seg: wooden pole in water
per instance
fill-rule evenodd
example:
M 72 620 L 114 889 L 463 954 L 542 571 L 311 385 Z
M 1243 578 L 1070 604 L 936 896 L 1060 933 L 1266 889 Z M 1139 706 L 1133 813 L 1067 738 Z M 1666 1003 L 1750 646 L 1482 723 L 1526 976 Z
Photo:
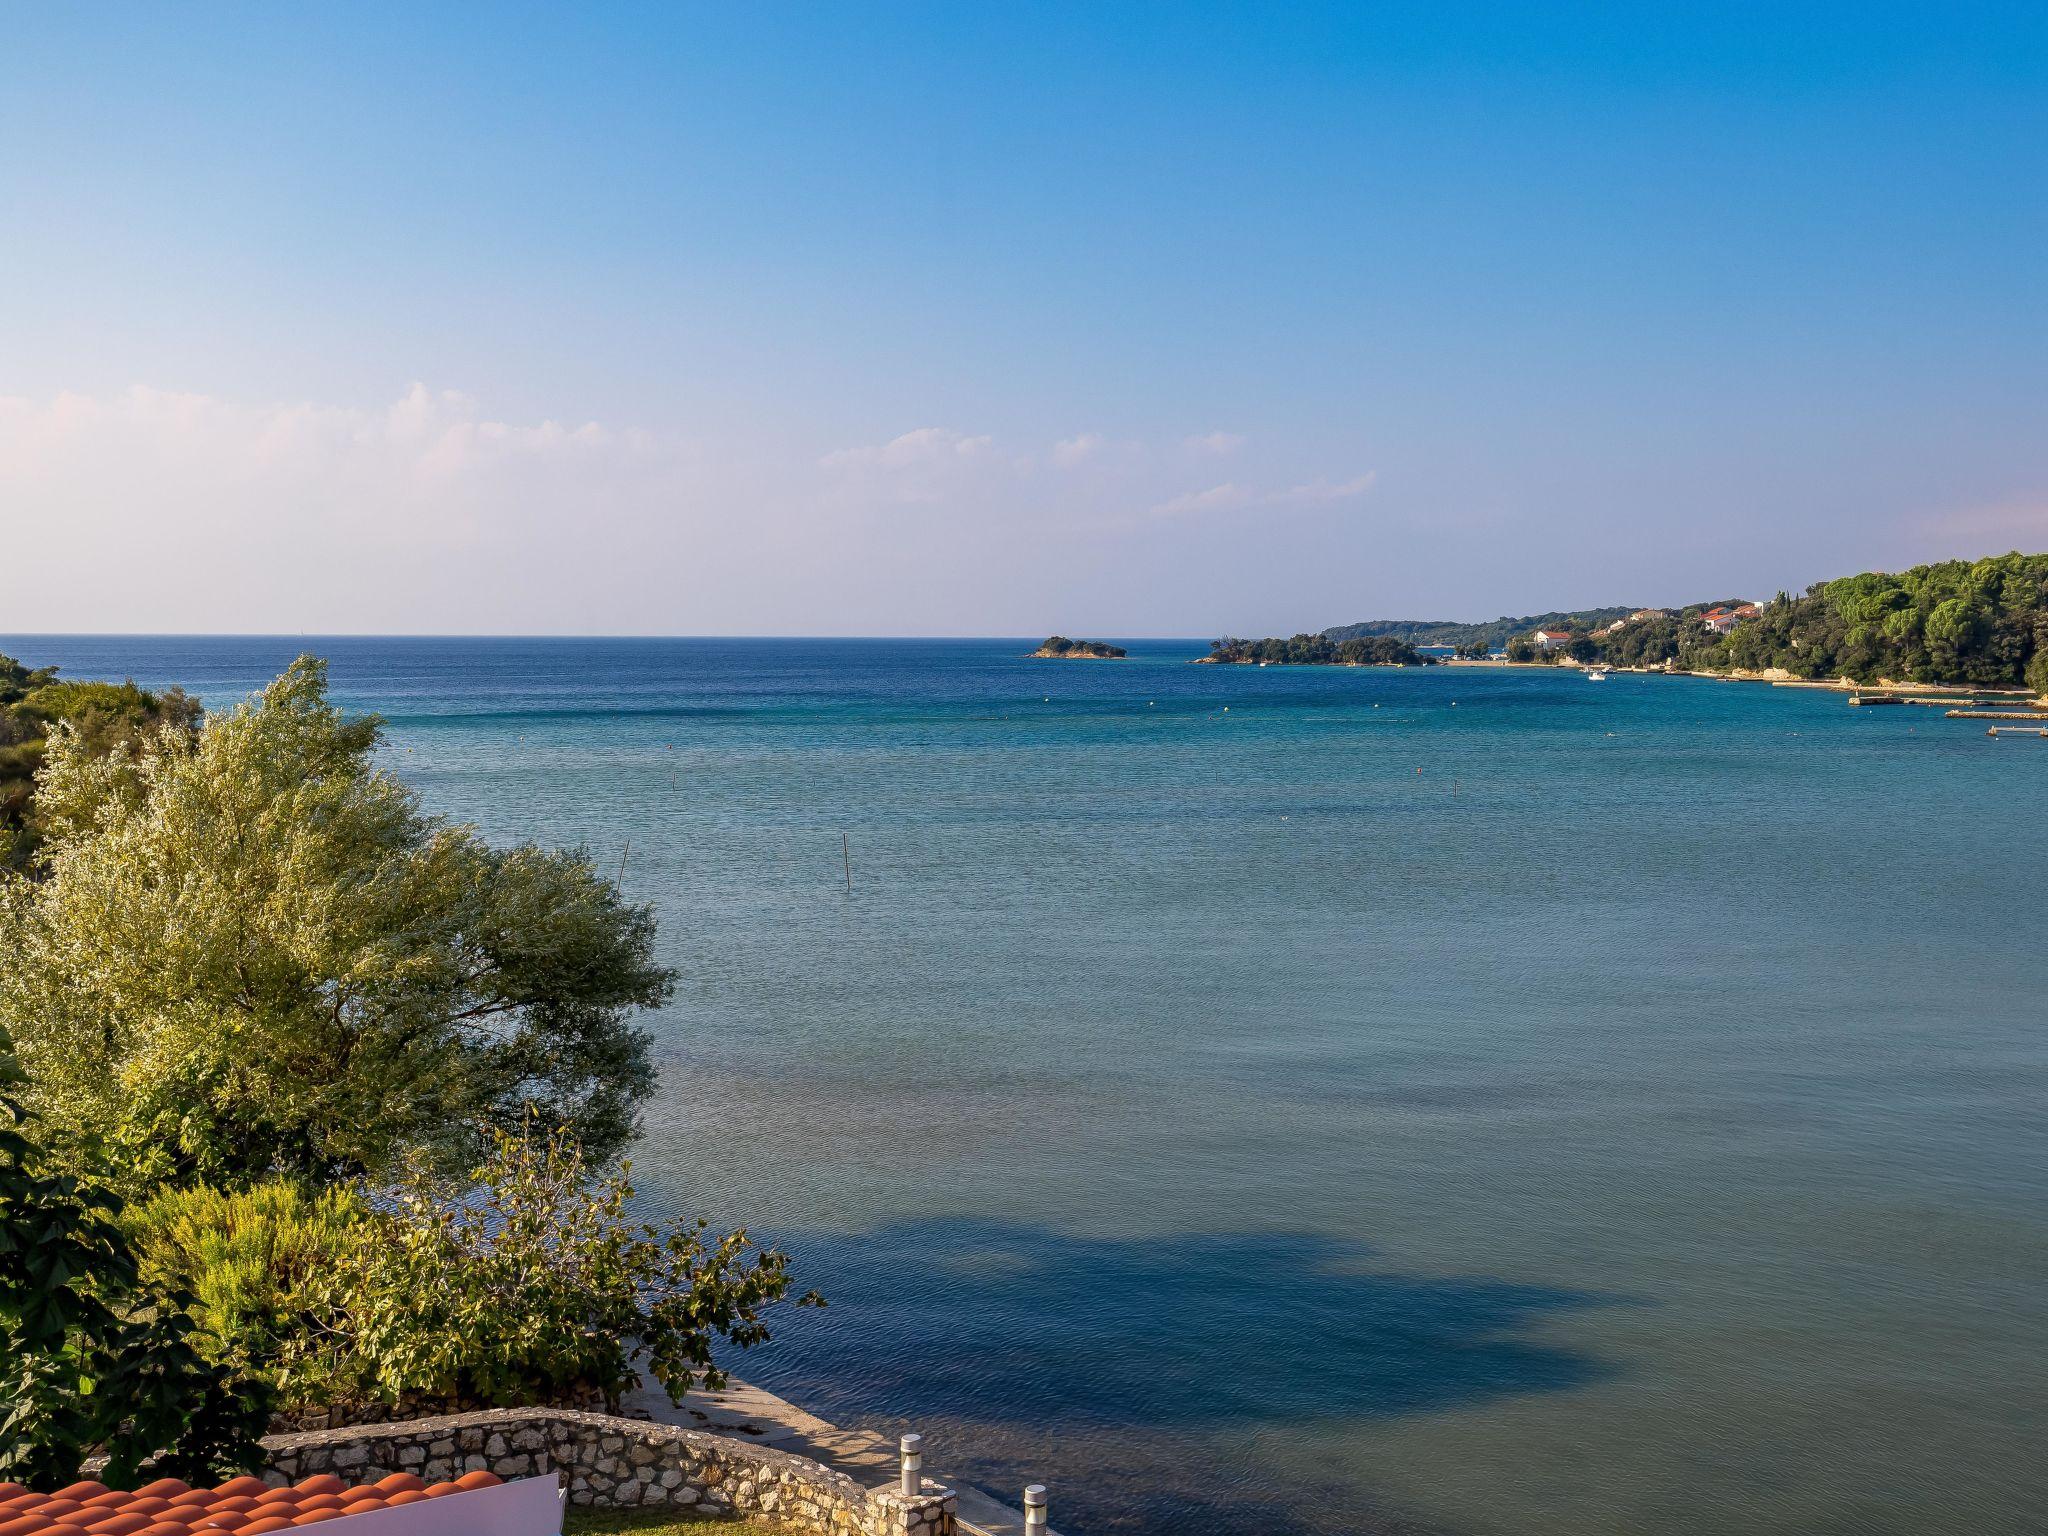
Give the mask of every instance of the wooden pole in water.
M 622 885 L 630 852 L 630 838 L 626 838 L 623 849 L 616 883 Z
M 846 895 L 851 896 L 850 851 L 850 842 L 848 834 L 842 831 L 842 848 L 845 871 Z

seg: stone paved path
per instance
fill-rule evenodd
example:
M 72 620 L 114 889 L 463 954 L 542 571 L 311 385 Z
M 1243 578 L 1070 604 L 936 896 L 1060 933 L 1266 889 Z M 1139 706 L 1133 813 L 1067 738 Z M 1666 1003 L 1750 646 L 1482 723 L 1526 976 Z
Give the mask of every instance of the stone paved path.
M 869 1487 L 895 1481 L 899 1468 L 895 1441 L 874 1431 L 841 1429 L 761 1388 L 736 1380 L 722 1392 L 692 1391 L 678 1408 L 657 1388 L 643 1388 L 623 1399 L 624 1410 L 653 1420 L 742 1437 L 819 1462 Z M 1022 1513 L 946 1474 L 940 1458 L 927 1451 L 926 1475 L 955 1490 L 962 1529 L 980 1536 L 1022 1536 Z

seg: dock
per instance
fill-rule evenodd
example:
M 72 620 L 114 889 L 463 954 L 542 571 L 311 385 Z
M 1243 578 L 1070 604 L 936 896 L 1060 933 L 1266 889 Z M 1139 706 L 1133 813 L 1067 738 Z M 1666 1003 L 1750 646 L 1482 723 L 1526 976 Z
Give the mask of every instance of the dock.
M 2048 711 L 2026 711 L 1967 709 L 1950 709 L 1946 714 L 1945 718 L 2048 722 Z
M 1856 693 L 1849 696 L 1847 703 L 1851 706 L 1899 705 L 1907 701 L 1896 695 L 1883 693 Z
M 2015 736 L 2029 736 L 2048 739 L 2048 727 L 2026 729 L 2010 726 L 1992 726 L 1987 729 L 1987 735 L 1995 738 L 2002 735 Z

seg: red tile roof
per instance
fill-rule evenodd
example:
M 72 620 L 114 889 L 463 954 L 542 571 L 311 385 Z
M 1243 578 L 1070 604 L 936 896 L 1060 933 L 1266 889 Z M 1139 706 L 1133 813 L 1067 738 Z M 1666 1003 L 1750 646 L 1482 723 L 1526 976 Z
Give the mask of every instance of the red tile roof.
M 291 1486 L 273 1487 L 254 1477 L 238 1477 L 213 1489 L 193 1489 L 175 1479 L 161 1479 L 131 1491 L 114 1491 L 95 1481 L 80 1481 L 51 1494 L 33 1493 L 17 1483 L 0 1482 L 0 1536 L 255 1536 L 496 1485 L 502 1480 L 487 1471 L 474 1471 L 452 1481 L 429 1484 L 411 1473 L 392 1473 L 373 1483 L 350 1487 L 331 1474 L 312 1475 Z

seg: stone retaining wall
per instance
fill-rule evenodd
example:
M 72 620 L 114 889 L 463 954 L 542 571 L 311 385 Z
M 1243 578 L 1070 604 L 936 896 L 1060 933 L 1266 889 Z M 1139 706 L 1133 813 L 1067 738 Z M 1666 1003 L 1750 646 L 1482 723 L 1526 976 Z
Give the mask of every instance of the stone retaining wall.
M 559 1473 L 574 1505 L 669 1508 L 679 1515 L 770 1517 L 814 1536 L 956 1536 L 955 1500 L 952 1492 L 927 1479 L 923 1495 L 906 1498 L 893 1488 L 867 1490 L 848 1477 L 802 1457 L 707 1432 L 569 1409 L 511 1409 L 275 1435 L 265 1439 L 270 1481 L 287 1482 L 329 1471 L 355 1484 L 392 1471 L 408 1471 L 435 1482 L 480 1469 L 508 1478 Z

